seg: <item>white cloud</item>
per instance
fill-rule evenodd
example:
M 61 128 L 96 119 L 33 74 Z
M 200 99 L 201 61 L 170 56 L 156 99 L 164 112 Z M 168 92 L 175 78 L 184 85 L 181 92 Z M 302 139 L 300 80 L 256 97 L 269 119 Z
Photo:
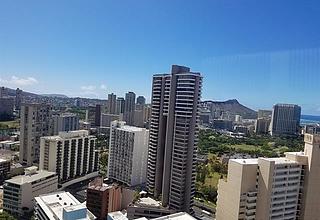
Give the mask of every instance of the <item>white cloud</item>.
M 105 84 L 101 84 L 100 87 L 100 89 L 104 90 L 108 89 L 107 88 Z
M 88 85 L 86 86 L 81 86 L 81 90 L 86 91 L 92 91 L 96 90 L 96 86 Z
M 8 79 L 4 79 L 0 78 L 0 84 L 4 86 L 11 87 L 28 86 L 29 86 L 33 85 L 38 84 L 38 80 L 33 77 L 21 78 L 14 76 L 10 76 L 12 77 Z

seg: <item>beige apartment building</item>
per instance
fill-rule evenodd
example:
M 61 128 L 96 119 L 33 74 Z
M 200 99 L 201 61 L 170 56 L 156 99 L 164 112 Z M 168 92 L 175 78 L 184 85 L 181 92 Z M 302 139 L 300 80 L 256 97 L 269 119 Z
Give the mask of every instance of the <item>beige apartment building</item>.
M 233 159 L 229 161 L 228 175 L 227 180 L 220 180 L 218 187 L 218 196 L 216 220 L 248 220 L 252 219 L 261 220 L 294 220 L 298 219 L 309 220 L 314 220 L 319 219 L 320 202 L 320 190 L 319 186 L 320 182 L 320 135 L 314 135 L 306 134 L 304 152 L 288 152 L 285 157 L 279 158 L 238 159 Z

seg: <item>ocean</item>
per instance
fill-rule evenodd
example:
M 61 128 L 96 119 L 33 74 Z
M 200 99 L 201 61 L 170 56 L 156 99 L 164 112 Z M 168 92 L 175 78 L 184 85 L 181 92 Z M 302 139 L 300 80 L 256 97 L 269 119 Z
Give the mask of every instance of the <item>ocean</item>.
M 301 115 L 301 119 L 300 121 L 301 125 L 312 124 L 320 123 L 320 116 L 308 115 Z

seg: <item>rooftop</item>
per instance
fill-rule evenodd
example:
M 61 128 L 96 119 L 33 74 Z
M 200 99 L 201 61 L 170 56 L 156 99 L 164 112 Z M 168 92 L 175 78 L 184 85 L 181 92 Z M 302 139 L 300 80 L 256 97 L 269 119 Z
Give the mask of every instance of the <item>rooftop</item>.
M 51 136 L 42 137 L 43 139 L 55 141 L 66 139 L 70 139 L 73 138 L 89 136 L 89 134 L 87 130 L 74 130 L 76 131 L 60 132 L 59 131 L 59 135 Z
M 108 213 L 108 216 L 112 218 L 114 220 L 128 220 L 128 217 L 127 219 L 126 215 L 119 211 L 115 211 L 117 212 Z
M 12 178 L 5 181 L 5 182 L 14 184 L 21 185 L 27 183 L 32 183 L 32 182 L 40 180 L 44 178 L 45 178 L 56 175 L 55 174 L 55 172 L 51 172 L 43 170 L 39 170 L 41 171 L 37 171 L 33 174 L 29 175 L 23 175 L 12 177 Z
M 114 186 L 110 185 L 104 183 L 101 185 L 89 185 L 88 188 L 89 189 L 103 191 L 113 188 L 113 187 Z
M 254 164 L 258 164 L 258 159 L 231 159 L 229 160 L 240 164 L 249 164 L 253 165 Z
M 276 165 L 277 164 L 298 164 L 298 162 L 294 161 L 284 157 L 279 157 L 281 158 L 261 158 L 261 159 L 272 162 L 274 161 Z
M 140 198 L 134 205 L 146 206 L 161 207 L 161 202 L 155 200 L 149 197 L 145 198 Z
M 0 163 L 6 162 L 10 162 L 10 160 L 0 158 Z
M 190 215 L 184 212 L 180 212 L 178 213 L 173 214 L 166 216 L 160 217 L 153 220 L 197 220 Z
M 81 204 L 75 197 L 68 192 L 56 192 L 54 193 L 49 194 L 38 196 L 40 197 L 35 197 L 35 201 L 42 209 L 49 218 L 51 220 L 63 219 L 63 210 L 67 211 L 72 211 L 81 210 L 85 208 L 86 210 L 86 208 L 85 204 Z M 87 219 L 94 219 L 94 217 L 91 212 L 87 211 Z
M 143 128 L 132 126 L 125 125 L 117 129 L 127 131 L 133 132 L 146 130 L 144 129 L 146 128 Z

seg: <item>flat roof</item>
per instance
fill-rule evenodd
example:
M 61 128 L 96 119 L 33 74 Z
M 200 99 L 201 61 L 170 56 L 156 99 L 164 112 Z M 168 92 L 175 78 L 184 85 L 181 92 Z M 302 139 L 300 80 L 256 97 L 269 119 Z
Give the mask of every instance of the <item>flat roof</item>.
M 231 161 L 241 164 L 258 164 L 258 159 L 256 158 L 254 159 L 232 159 L 228 160 Z
M 138 131 L 142 131 L 146 129 L 144 128 L 143 128 L 132 126 L 125 125 L 119 128 L 117 128 L 118 130 L 131 131 L 131 132 Z
M 150 206 L 157 207 L 161 207 L 161 202 L 155 200 L 149 197 L 145 198 L 140 198 L 134 205 Z
M 40 197 L 35 197 L 35 200 L 49 218 L 50 220 L 63 219 L 63 208 L 67 211 L 71 211 L 80 210 L 86 208 L 85 204 L 80 203 L 73 195 L 68 192 L 61 191 L 63 192 L 56 192 L 39 196 Z M 94 217 L 92 213 L 88 211 L 87 212 L 87 219 L 94 219 Z
M 272 161 L 270 162 L 274 161 L 276 165 L 277 164 L 300 164 L 297 162 L 284 157 L 279 157 L 281 158 L 260 158 L 267 161 Z
M 172 214 L 170 215 L 157 218 L 153 219 L 156 220 L 167 220 L 165 219 L 170 220 L 196 220 L 195 218 L 188 214 L 184 212 L 180 212 L 178 213 Z
M 100 191 L 103 191 L 113 188 L 113 185 L 109 185 L 104 183 L 101 185 L 98 184 L 96 185 L 93 184 L 88 186 L 88 190 L 89 189 Z
M 0 158 L 0 163 L 5 162 L 10 162 L 10 160 L 8 160 Z
M 44 178 L 49 177 L 56 174 L 54 173 L 56 172 L 51 172 L 43 170 L 39 170 L 41 171 L 36 171 L 36 173 L 29 175 L 23 175 L 12 177 L 12 178 L 5 181 L 6 182 L 14 184 L 21 185 L 27 183 L 31 183 L 35 181 L 37 181 Z
M 300 156 L 308 156 L 303 153 L 305 152 L 285 152 L 285 154 L 293 155 Z
M 128 217 L 127 219 L 126 215 L 119 211 L 114 212 L 108 213 L 108 217 L 109 215 L 112 219 L 117 220 L 128 220 Z

